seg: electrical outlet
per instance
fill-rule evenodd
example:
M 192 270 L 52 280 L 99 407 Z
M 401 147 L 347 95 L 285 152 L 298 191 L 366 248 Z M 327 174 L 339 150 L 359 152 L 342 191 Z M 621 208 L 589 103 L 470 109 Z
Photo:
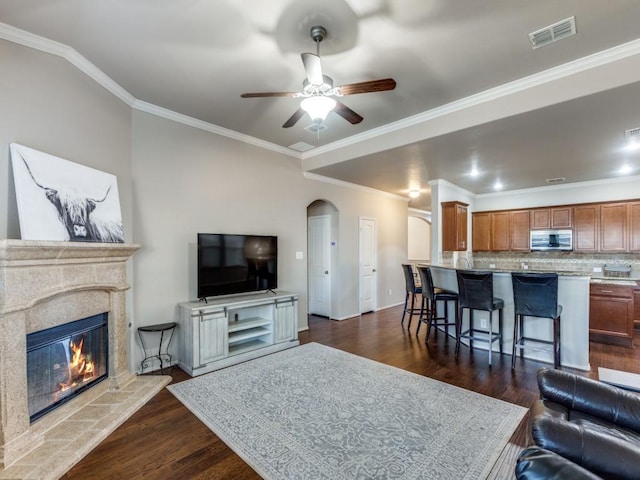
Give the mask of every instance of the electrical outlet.
M 596 273 L 602 273 L 602 268 L 600 267 L 593 267 L 593 272 Z
M 494 269 L 495 268 L 495 264 L 491 264 L 490 263 L 489 268 Z
M 481 320 L 481 328 L 487 328 L 487 320 L 483 318 Z

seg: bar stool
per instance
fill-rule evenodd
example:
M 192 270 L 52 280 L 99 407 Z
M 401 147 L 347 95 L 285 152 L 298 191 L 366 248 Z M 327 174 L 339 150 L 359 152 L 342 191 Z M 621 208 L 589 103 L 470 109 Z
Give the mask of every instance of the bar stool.
M 461 339 L 469 339 L 469 346 L 473 349 L 473 340 L 489 343 L 489 365 L 492 365 L 492 348 L 495 341 L 499 341 L 499 349 L 501 356 L 503 352 L 503 335 L 502 331 L 504 300 L 493 297 L 493 272 L 473 271 L 463 271 L 457 270 L 458 293 L 459 297 L 458 332 L 456 346 L 456 354 L 458 356 Z M 489 311 L 489 321 L 488 330 L 474 328 L 474 310 Z M 464 308 L 469 309 L 469 328 L 463 332 L 461 331 Z M 498 333 L 493 333 L 493 313 L 496 309 L 499 313 L 498 320 Z M 478 339 L 475 334 L 482 334 Z
M 516 349 L 520 349 L 520 356 L 523 357 L 523 350 L 527 348 L 548 351 L 548 348 L 525 346 L 525 341 L 533 342 L 541 344 L 552 345 L 554 356 L 554 368 L 559 368 L 561 363 L 560 324 L 560 319 L 562 311 L 562 305 L 558 305 L 558 275 L 554 273 L 517 273 L 513 272 L 512 278 L 514 301 L 514 327 L 512 357 L 512 369 L 515 369 Z M 548 340 L 524 336 L 524 317 L 547 318 L 553 320 L 553 340 Z
M 409 312 L 408 330 L 410 327 L 413 315 L 417 315 L 422 316 L 422 308 L 415 308 L 415 303 L 416 295 L 422 295 L 422 289 L 420 286 L 416 286 L 414 272 L 411 264 L 402 264 L 405 280 L 406 288 L 406 292 L 403 315 L 402 316 L 401 325 L 403 325 L 405 319 L 405 315 Z M 411 296 L 411 306 L 408 308 L 408 301 Z
M 449 334 L 448 325 L 457 326 L 458 294 L 454 292 L 439 288 L 434 286 L 430 268 L 426 266 L 418 266 L 417 269 L 422 285 L 422 310 L 426 315 L 420 317 L 416 333 L 418 335 L 422 322 L 427 324 L 427 330 L 424 343 L 428 343 L 431 327 L 445 326 L 445 333 Z M 448 305 L 450 301 L 455 302 L 455 316 L 452 322 L 449 321 L 448 310 Z M 437 317 L 437 302 L 444 302 L 444 313 L 443 317 Z M 457 338 L 457 327 L 455 330 Z

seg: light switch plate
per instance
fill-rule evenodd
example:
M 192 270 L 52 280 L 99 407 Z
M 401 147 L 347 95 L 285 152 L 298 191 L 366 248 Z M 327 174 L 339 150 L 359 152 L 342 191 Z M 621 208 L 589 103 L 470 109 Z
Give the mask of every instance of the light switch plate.
M 300 251 L 297 251 L 296 254 L 296 258 L 297 260 L 301 260 L 304 259 L 304 252 Z

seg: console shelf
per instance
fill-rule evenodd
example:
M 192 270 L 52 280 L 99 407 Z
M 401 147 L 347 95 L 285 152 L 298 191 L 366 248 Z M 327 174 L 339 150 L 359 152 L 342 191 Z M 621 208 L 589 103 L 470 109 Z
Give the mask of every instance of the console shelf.
M 196 302 L 186 302 L 178 305 L 179 315 L 179 366 L 191 375 L 195 376 L 298 345 L 297 330 L 297 295 L 285 292 L 238 295 L 212 298 L 208 303 Z

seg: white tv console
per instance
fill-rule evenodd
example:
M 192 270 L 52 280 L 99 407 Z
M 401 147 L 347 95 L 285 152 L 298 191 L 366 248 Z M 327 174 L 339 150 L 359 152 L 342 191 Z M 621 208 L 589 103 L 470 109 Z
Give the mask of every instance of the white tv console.
M 298 295 L 288 292 L 279 291 L 275 293 L 270 292 L 246 294 L 209 298 L 207 302 L 187 302 L 179 304 L 179 344 L 178 348 L 179 366 L 192 376 L 203 374 L 264 355 L 299 345 L 297 325 Z

